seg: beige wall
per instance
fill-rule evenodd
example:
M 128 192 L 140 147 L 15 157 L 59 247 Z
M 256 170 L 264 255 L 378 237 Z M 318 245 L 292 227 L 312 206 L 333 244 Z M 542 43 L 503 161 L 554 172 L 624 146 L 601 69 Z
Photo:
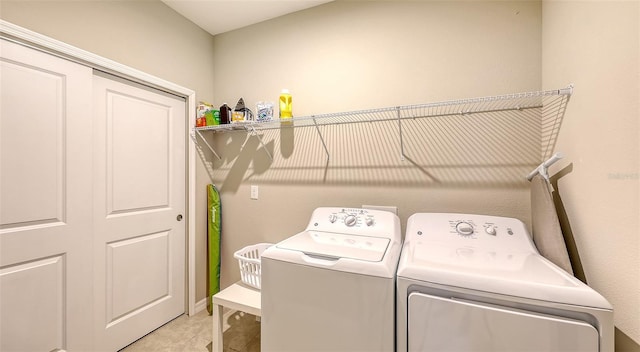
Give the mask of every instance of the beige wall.
M 210 35 L 159 1 L 13 1 L 1 0 L 0 5 L 0 15 L 2 19 L 110 59 L 196 91 L 196 99 L 209 100 L 213 97 L 213 67 L 212 62 L 213 40 Z M 196 300 L 202 300 L 206 295 L 205 239 L 206 219 L 197 225 L 196 257 L 198 264 L 196 268 Z M 196 198 L 202 212 L 206 207 L 206 196 L 202 187 Z M 205 169 L 198 158 L 197 163 L 198 178 L 206 177 Z
M 295 116 L 373 108 L 537 90 L 541 88 L 541 2 L 415 2 L 337 1 L 214 37 L 215 103 L 234 105 L 241 96 L 252 108 L 259 99 L 277 101 L 281 88 L 291 89 Z M 245 133 L 227 133 L 210 138 L 224 158 L 219 162 L 207 151 L 211 175 L 223 194 L 223 287 L 240 278 L 232 253 L 244 246 L 259 242 L 275 242 L 304 229 L 313 209 L 320 206 L 340 206 L 357 207 L 366 204 L 398 206 L 402 224 L 412 213 L 428 211 L 483 213 L 517 217 L 529 223 L 529 186 L 524 178 L 539 162 L 539 146 L 533 153 L 510 154 L 518 139 L 502 131 L 504 122 L 485 132 L 487 137 L 502 136 L 504 142 L 494 154 L 462 148 L 468 139 L 481 140 L 480 133 L 458 134 L 462 131 L 477 128 L 456 123 L 454 118 L 406 125 L 404 139 L 410 160 L 399 160 L 397 124 L 369 124 L 322 128 L 331 155 L 328 164 L 321 143 L 313 128 L 264 132 L 263 137 L 274 157 L 271 161 L 253 136 L 241 151 Z M 250 200 L 251 184 L 259 186 L 259 200 Z M 442 148 L 444 142 L 452 142 L 454 149 Z M 201 188 L 208 180 L 198 179 Z
M 567 154 L 558 184 L 588 283 L 604 294 L 616 307 L 616 324 L 630 351 L 640 340 L 640 282 L 638 204 L 638 45 L 638 2 L 534 2 L 335 2 L 218 36 L 213 38 L 158 1 L 98 1 L 76 2 L 0 1 L 0 14 L 3 19 L 195 90 L 199 99 L 234 104 L 240 96 L 252 107 L 258 99 L 276 100 L 281 88 L 290 88 L 294 97 L 294 115 L 302 115 L 563 87 L 573 81 L 577 91 L 571 99 L 557 148 Z M 206 149 L 207 167 L 197 160 L 197 190 L 203 190 L 211 175 L 223 194 L 223 287 L 240 278 L 233 252 L 246 244 L 279 240 L 302 229 L 316 206 L 398 205 L 403 224 L 408 216 L 417 211 L 477 212 L 517 217 L 529 222 L 529 199 L 527 185 L 519 177 L 532 161 L 527 158 L 516 168 L 511 161 L 487 169 L 470 166 L 482 157 L 467 159 L 440 151 L 424 141 L 436 138 L 418 125 L 408 139 L 408 153 L 419 162 L 399 161 L 397 135 L 391 126 L 326 129 L 332 159 L 327 163 L 317 135 L 310 129 L 265 132 L 264 138 L 275 159 L 269 160 L 252 137 L 241 151 L 244 134 L 229 134 L 211 138 L 224 157 L 217 162 Z M 204 191 L 197 193 L 198 210 L 197 300 L 204 298 Z M 260 200 L 249 200 L 249 185 L 260 186 Z
M 560 135 L 557 148 L 566 154 L 566 158 L 552 171 L 560 173 L 557 184 L 572 232 L 587 283 L 603 294 L 615 307 L 616 338 L 617 350 L 640 350 L 640 226 L 639 189 L 640 51 L 640 1 L 591 1 L 587 2 L 561 1 L 543 1 L 543 67 L 542 76 L 544 89 L 573 81 L 576 87 L 568 108 Z

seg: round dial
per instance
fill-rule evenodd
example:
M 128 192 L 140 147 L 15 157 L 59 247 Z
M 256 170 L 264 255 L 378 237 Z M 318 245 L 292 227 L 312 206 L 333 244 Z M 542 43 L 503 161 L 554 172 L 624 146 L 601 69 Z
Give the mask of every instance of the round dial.
M 474 229 L 472 225 L 470 223 L 466 222 L 461 222 L 456 225 L 456 231 L 461 235 L 468 236 L 473 234 L 474 233 Z
M 374 219 L 372 218 L 366 218 L 365 222 L 367 226 L 373 226 L 374 224 Z
M 345 225 L 350 227 L 354 226 L 357 222 L 357 219 L 355 215 L 347 215 L 344 220 Z
M 330 214 L 329 216 L 329 220 L 331 223 L 335 223 L 337 220 L 337 215 L 335 214 Z
M 490 225 L 486 227 L 485 230 L 487 234 L 494 236 L 496 235 L 496 227 L 494 225 Z

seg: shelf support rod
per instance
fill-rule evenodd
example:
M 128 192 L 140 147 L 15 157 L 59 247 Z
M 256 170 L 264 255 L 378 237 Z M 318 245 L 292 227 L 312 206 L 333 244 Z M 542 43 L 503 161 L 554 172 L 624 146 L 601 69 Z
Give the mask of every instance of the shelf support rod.
M 324 149 L 327 157 L 327 162 L 329 161 L 330 157 L 325 141 L 314 116 L 312 116 L 312 119 L 314 123 L 314 125 L 318 134 Z
M 564 157 L 564 156 L 561 152 L 557 152 L 550 158 L 542 163 L 527 176 L 527 180 L 532 181 L 533 177 L 539 174 L 549 183 L 549 179 L 548 168 L 553 164 Z
M 405 159 L 404 147 L 403 142 L 402 126 L 401 119 L 400 106 L 396 107 L 397 116 L 399 132 L 400 151 L 400 155 L 401 161 L 404 161 Z
M 221 160 L 221 158 L 215 151 L 202 135 L 200 131 L 196 129 L 195 130 L 196 134 L 199 136 L 211 152 L 216 156 L 218 160 Z M 197 141 L 194 137 L 194 141 L 197 145 Z
M 271 161 L 273 161 L 273 157 L 267 148 L 263 141 L 263 140 L 257 132 L 254 126 L 250 125 L 246 127 L 249 133 L 249 138 L 246 139 L 241 148 L 242 150 L 246 144 L 246 143 L 251 136 L 255 136 L 258 140 L 260 144 Z
M 565 88 L 559 89 L 558 92 L 559 95 L 567 95 L 571 96 L 573 93 L 574 88 L 574 84 L 572 83 Z

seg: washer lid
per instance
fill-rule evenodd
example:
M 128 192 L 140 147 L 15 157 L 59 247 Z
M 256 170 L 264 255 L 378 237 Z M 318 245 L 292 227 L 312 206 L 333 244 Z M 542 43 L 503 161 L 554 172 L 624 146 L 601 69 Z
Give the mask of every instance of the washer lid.
M 337 259 L 346 258 L 356 260 L 372 262 L 380 262 L 384 257 L 390 242 L 390 238 L 372 237 L 368 236 L 316 231 L 304 231 L 281 242 L 276 245 L 278 248 L 302 252 L 310 256 L 315 256 L 325 258 Z

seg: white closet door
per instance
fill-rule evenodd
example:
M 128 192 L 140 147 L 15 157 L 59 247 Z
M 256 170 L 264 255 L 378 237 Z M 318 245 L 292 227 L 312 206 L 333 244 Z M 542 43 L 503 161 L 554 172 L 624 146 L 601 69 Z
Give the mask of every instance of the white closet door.
M 0 40 L 1 65 L 0 70 L 0 279 L 0 351 L 48 351 L 59 349 L 74 351 L 86 351 L 92 348 L 92 268 L 91 235 L 92 231 L 91 100 L 92 69 L 6 41 Z
M 183 99 L 108 76 L 96 73 L 94 80 L 94 212 L 95 232 L 94 255 L 95 259 L 96 349 L 101 350 L 117 350 L 179 315 L 185 311 L 185 220 L 180 220 L 185 214 L 185 126 L 186 104 Z

